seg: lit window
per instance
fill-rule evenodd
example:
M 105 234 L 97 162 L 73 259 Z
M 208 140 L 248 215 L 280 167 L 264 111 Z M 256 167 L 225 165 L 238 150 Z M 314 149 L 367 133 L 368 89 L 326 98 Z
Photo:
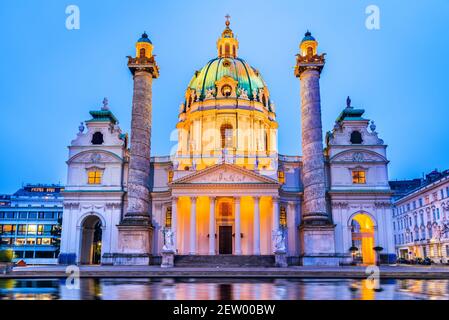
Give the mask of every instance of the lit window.
M 37 225 L 28 225 L 28 234 L 31 235 L 36 235 L 37 233 Z
M 284 228 L 287 227 L 287 219 L 286 208 L 282 206 L 281 205 L 280 212 L 280 220 L 279 222 L 280 226 Z
M 233 146 L 233 129 L 232 125 L 228 124 L 223 124 L 220 129 L 221 137 L 221 144 L 222 148 L 232 148 Z
M 102 173 L 103 172 L 95 170 L 97 171 L 92 171 L 88 172 L 88 184 L 101 184 Z
M 278 177 L 279 183 L 284 184 L 285 182 L 285 175 L 284 171 L 278 171 Z
M 15 243 L 15 245 L 25 245 L 26 241 L 26 239 L 24 238 L 16 238 Z
M 172 226 L 172 208 L 170 207 L 169 206 L 166 210 L 165 227 L 167 228 L 171 228 Z
M 173 175 L 174 175 L 173 171 L 169 171 L 168 174 L 168 183 L 171 183 L 173 180 Z
M 366 182 L 366 175 L 365 171 L 361 170 L 357 170 L 352 172 L 352 180 L 353 184 L 365 184 Z

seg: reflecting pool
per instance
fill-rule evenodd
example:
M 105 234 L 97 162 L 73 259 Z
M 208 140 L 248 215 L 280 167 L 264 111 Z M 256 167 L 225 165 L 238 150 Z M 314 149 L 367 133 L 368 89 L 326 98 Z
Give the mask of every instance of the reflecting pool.
M 0 299 L 60 299 L 91 300 L 96 299 L 143 300 L 198 300 L 208 299 L 217 300 L 324 300 L 328 299 L 345 300 L 376 300 L 429 299 L 449 299 L 449 280 L 399 280 L 393 279 L 381 280 L 377 285 L 367 280 L 341 279 L 225 279 L 213 278 L 209 279 L 199 278 L 171 279 L 137 278 L 130 279 L 94 278 L 81 278 L 78 290 L 71 285 L 67 286 L 65 279 L 0 279 Z

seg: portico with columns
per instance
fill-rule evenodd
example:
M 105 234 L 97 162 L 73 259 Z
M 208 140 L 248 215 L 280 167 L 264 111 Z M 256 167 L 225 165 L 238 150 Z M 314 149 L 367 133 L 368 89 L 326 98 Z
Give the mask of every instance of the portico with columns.
M 175 252 L 180 255 L 215 255 L 222 254 L 245 255 L 271 255 L 275 251 L 272 236 L 279 227 L 279 183 L 272 179 L 234 165 L 226 164 L 220 164 L 173 181 L 170 186 L 172 190 L 171 225 L 175 241 Z

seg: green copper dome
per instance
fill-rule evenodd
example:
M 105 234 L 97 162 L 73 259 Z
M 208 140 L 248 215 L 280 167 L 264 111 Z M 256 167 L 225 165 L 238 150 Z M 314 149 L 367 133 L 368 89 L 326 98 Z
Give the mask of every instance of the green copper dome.
M 248 98 L 253 99 L 253 94 L 254 90 L 258 91 L 266 86 L 259 72 L 242 59 L 228 57 L 224 58 L 216 58 L 209 61 L 201 70 L 196 72 L 189 84 L 189 88 L 195 90 L 200 94 L 201 101 L 206 95 L 206 91 L 210 89 L 215 89 L 215 82 L 219 80 L 224 76 L 229 76 L 238 82 L 238 89 L 243 89 L 246 91 Z

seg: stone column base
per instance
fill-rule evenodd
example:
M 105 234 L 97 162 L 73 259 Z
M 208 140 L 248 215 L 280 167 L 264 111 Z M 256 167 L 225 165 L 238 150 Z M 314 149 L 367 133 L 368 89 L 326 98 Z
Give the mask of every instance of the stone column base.
M 174 252 L 172 251 L 163 251 L 162 254 L 162 260 L 161 267 L 163 268 L 167 268 L 174 267 Z
M 281 267 L 283 268 L 288 267 L 287 258 L 286 253 L 284 252 L 275 252 L 275 266 L 277 267 Z
M 149 225 L 140 225 L 124 224 L 122 225 L 118 225 L 118 252 L 113 254 L 113 265 L 149 265 L 151 256 L 152 240 L 153 228 Z
M 341 257 L 335 254 L 335 246 L 334 225 L 302 225 L 299 227 L 300 241 L 300 250 L 301 248 L 300 261 L 301 265 L 306 266 L 317 266 L 321 265 L 332 266 L 339 266 Z

